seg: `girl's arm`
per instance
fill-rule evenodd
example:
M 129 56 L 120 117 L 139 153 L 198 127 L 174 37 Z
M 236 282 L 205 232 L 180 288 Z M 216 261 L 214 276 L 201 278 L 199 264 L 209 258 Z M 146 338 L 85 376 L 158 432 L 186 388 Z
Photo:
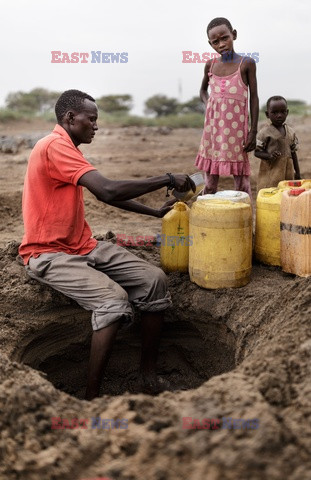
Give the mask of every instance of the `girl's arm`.
M 204 69 L 204 75 L 201 86 L 199 95 L 203 103 L 206 105 L 208 100 L 208 94 L 207 90 L 208 90 L 209 79 L 209 75 L 208 75 L 210 68 L 211 64 L 211 60 L 207 62 Z
M 255 61 L 251 58 L 247 57 L 246 61 L 244 61 L 246 64 L 246 72 L 250 94 L 250 111 L 251 125 L 250 130 L 248 134 L 247 140 L 243 149 L 247 152 L 254 150 L 256 146 L 256 139 L 257 127 L 259 111 L 259 102 L 257 90 L 256 67 Z
M 298 159 L 296 151 L 292 151 L 291 154 L 293 160 L 293 164 L 295 173 L 295 180 L 297 180 L 301 179 L 300 170 Z

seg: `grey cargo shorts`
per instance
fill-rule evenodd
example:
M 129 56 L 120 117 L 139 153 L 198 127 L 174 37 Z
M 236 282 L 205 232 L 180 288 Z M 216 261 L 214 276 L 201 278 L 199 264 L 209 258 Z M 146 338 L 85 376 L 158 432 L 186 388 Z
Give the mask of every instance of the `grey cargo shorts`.
M 163 271 L 157 267 L 137 257 L 123 248 L 108 242 L 100 241 L 92 251 L 85 255 L 69 255 L 63 252 L 51 253 L 43 253 L 38 258 L 31 257 L 26 268 L 28 275 L 32 278 L 51 287 L 76 301 L 84 309 L 92 311 L 92 325 L 94 331 L 105 327 L 118 320 L 128 324 L 133 321 L 133 309 L 131 304 L 142 311 L 156 312 L 164 310 L 172 305 L 170 293 L 167 288 L 167 278 Z

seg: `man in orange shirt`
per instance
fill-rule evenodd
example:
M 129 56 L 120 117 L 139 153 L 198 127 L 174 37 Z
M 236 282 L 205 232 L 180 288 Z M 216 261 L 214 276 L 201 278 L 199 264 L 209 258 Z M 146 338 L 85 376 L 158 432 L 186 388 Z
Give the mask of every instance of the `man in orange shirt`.
M 155 393 L 162 390 L 156 375 L 156 362 L 164 311 L 171 303 L 166 277 L 162 270 L 138 258 L 123 248 L 108 242 L 99 242 L 92 238 L 91 230 L 84 218 L 83 187 L 87 188 L 98 200 L 125 210 L 161 217 L 172 208 L 166 203 L 158 210 L 141 204 L 131 199 L 164 187 L 182 192 L 195 189 L 195 185 L 186 174 L 167 174 L 142 180 L 127 180 L 113 181 L 101 175 L 84 157 L 77 147 L 82 143 L 91 143 L 97 130 L 98 111 L 94 98 L 78 90 L 68 90 L 61 95 L 56 104 L 55 110 L 58 123 L 51 134 L 37 142 L 30 156 L 24 184 L 23 201 L 24 236 L 19 250 L 29 276 L 52 287 L 77 301 L 84 308 L 92 311 L 93 332 L 87 382 L 86 400 L 98 396 L 103 372 L 108 360 L 114 339 L 120 323 L 129 323 L 133 317 L 132 304 L 141 311 L 142 323 L 142 351 L 140 367 L 144 392 Z

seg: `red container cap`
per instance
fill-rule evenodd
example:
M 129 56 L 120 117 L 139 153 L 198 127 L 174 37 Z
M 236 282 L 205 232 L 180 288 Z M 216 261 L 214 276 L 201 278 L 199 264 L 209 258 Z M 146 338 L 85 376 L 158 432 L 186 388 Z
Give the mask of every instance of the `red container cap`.
M 304 192 L 305 191 L 307 190 L 303 188 L 296 188 L 298 189 L 293 189 L 289 190 L 289 195 L 293 196 L 297 196 Z
M 292 186 L 299 187 L 302 185 L 301 181 L 289 181 L 288 184 L 288 186 Z

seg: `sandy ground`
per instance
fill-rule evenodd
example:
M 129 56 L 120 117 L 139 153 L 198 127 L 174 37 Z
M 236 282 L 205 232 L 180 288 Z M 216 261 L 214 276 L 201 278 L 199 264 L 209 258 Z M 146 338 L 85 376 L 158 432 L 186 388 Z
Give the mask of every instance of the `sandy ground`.
M 137 367 L 139 359 L 139 321 L 130 329 L 120 332 L 103 383 L 103 396 L 91 402 L 82 401 L 91 333 L 89 313 L 61 295 L 30 280 L 16 260 L 17 248 L 22 236 L 21 195 L 24 175 L 30 150 L 22 146 L 16 154 L 0 153 L 0 262 L 2 275 L 0 281 L 0 380 L 0 480 L 78 480 L 105 477 L 115 480 L 156 479 L 229 480 L 308 480 L 311 475 L 311 388 L 310 280 L 283 273 L 277 268 L 254 264 L 251 282 L 244 288 L 212 291 L 201 289 L 190 282 L 187 274 L 169 274 L 169 281 L 175 307 L 167 313 L 159 361 L 159 374 L 171 384 L 170 390 L 156 398 L 139 394 L 137 388 Z M 201 136 L 199 129 L 179 129 L 165 135 L 155 128 L 132 128 L 123 129 L 100 129 L 92 145 L 81 147 L 87 158 L 105 175 L 111 178 L 138 178 L 170 172 L 194 173 L 193 162 Z M 85 198 L 87 219 L 96 235 L 105 236 L 108 231 L 130 235 L 154 235 L 160 232 L 161 220 L 129 213 L 101 204 L 87 192 Z M 214 430 L 183 430 L 183 417 L 221 419 L 256 419 L 258 429 L 224 428 Z M 310 134 L 311 119 L 291 120 L 301 144 L 299 154 L 302 176 L 311 179 Z M 2 127 L 1 135 L 43 134 L 49 132 L 51 124 L 21 124 Z M 87 428 L 69 429 L 51 429 L 52 417 L 88 419 Z M 104 419 L 127 419 L 128 429 L 92 428 L 92 417 Z M 159 252 L 156 246 L 132 249 L 136 254 L 158 265 Z M 166 200 L 164 189 L 140 199 L 148 205 L 159 206 Z M 252 188 L 255 195 L 258 163 L 252 156 Z M 232 178 L 220 180 L 220 189 L 233 188 Z M 109 241 L 115 241 L 115 237 L 108 233 Z

